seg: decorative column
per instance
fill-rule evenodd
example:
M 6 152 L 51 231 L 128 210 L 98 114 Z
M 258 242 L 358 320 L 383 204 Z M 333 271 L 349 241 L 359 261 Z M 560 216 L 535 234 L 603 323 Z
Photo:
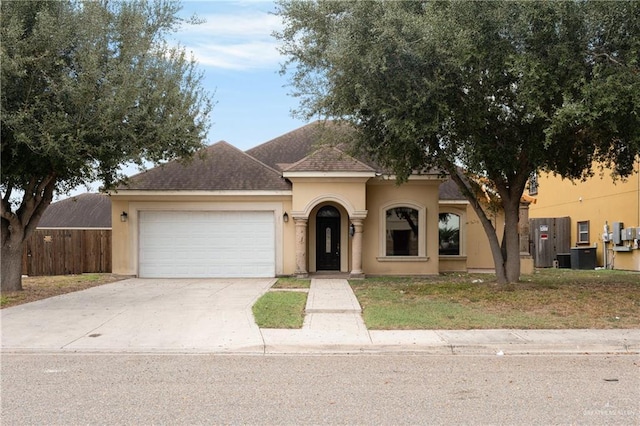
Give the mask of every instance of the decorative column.
M 306 236 L 307 234 L 308 218 L 294 218 L 296 233 L 296 244 L 295 248 L 296 256 L 296 266 L 295 275 L 299 278 L 303 278 L 308 276 L 306 265 L 307 239 Z
M 364 278 L 364 274 L 362 270 L 362 257 L 363 219 L 351 219 L 355 231 L 352 238 L 352 269 L 350 274 L 350 278 Z

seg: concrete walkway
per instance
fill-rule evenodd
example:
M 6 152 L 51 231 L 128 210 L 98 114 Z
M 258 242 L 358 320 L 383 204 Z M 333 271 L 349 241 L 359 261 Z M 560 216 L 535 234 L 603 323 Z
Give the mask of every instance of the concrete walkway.
M 51 352 L 205 353 L 274 354 L 375 353 L 468 354 L 497 355 L 538 354 L 640 354 L 640 329 L 610 330 L 456 330 L 386 331 L 367 330 L 362 318 L 360 305 L 345 279 L 313 279 L 310 287 L 303 328 L 296 330 L 260 329 L 256 326 L 251 309 L 256 300 L 272 286 L 276 279 L 208 279 L 184 280 L 131 279 L 78 292 L 0 310 L 2 352 L 44 351 Z

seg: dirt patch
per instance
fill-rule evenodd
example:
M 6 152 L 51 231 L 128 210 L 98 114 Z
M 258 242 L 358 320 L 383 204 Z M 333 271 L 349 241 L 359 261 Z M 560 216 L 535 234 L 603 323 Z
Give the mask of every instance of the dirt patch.
M 113 274 L 89 273 L 88 274 L 53 276 L 23 277 L 22 281 L 23 291 L 2 293 L 0 297 L 0 308 L 4 308 L 31 302 L 106 284 L 126 279 L 131 277 Z

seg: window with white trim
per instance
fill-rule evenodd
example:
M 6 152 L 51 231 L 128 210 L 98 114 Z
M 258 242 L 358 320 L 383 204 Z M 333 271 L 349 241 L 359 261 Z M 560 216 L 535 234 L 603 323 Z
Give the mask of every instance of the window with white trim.
M 580 221 L 578 222 L 577 223 L 577 244 L 589 244 L 590 240 L 589 235 L 589 221 Z
M 418 256 L 420 239 L 419 211 L 413 208 L 404 206 L 390 208 L 385 211 L 385 233 L 386 237 L 385 246 L 385 256 Z
M 460 256 L 460 216 L 454 213 L 446 212 L 439 214 L 439 255 L 451 255 Z

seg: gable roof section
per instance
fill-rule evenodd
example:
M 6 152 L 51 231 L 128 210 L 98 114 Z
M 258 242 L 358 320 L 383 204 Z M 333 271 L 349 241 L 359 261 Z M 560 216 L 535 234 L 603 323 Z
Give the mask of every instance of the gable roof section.
M 308 156 L 288 167 L 284 171 L 285 173 L 296 172 L 375 172 L 375 170 L 367 165 L 341 151 L 337 148 L 329 146 L 325 146 L 317 150 Z
M 316 121 L 311 123 L 250 149 L 245 152 L 275 169 L 282 170 L 299 161 L 324 145 L 335 146 L 352 140 L 351 134 L 353 131 L 348 125 L 338 123 L 331 121 Z
M 105 194 L 86 193 L 76 196 L 52 203 L 45 211 L 38 225 L 38 228 L 111 228 L 112 224 L 111 217 L 111 201 L 109 196 Z
M 443 201 L 450 200 L 448 201 L 455 200 L 462 200 L 466 201 L 466 199 L 459 189 L 457 185 L 453 180 L 449 178 L 449 179 L 443 182 L 439 187 L 439 199 Z
M 290 190 L 292 185 L 282 178 L 279 172 L 224 141 L 220 141 L 195 154 L 191 161 L 184 163 L 173 161 L 141 173 L 130 178 L 126 186 L 120 187 L 121 190 L 156 190 L 160 191 L 175 190 Z

